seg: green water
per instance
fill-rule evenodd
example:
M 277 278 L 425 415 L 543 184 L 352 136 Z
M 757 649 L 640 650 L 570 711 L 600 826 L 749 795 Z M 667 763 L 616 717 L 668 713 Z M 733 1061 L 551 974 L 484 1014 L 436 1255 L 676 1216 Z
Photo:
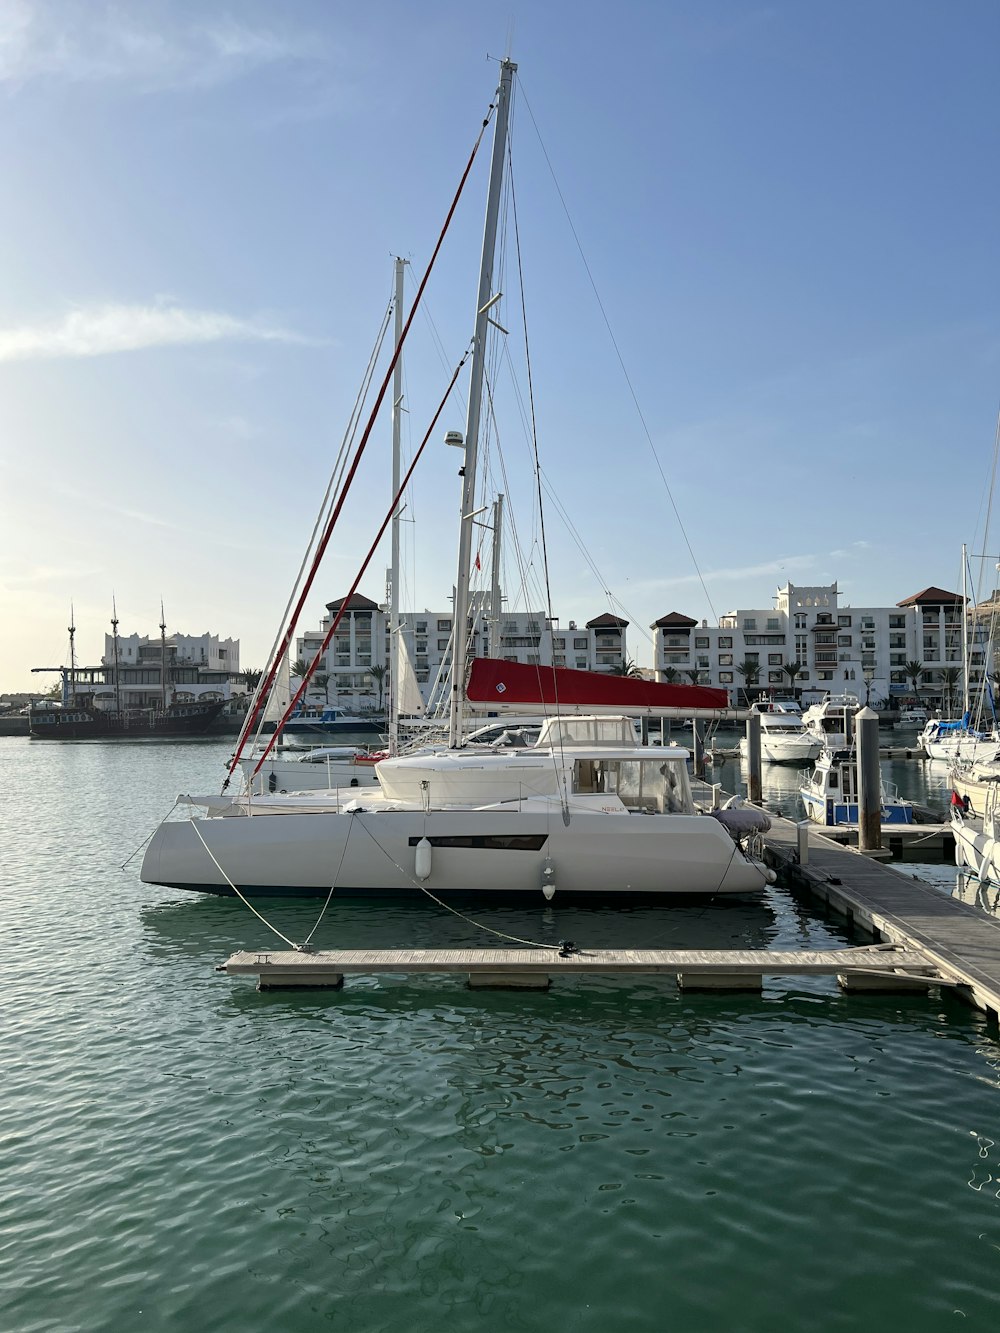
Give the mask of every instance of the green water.
M 1000 1311 L 1000 1046 L 979 1015 L 941 997 L 842 997 L 827 978 L 769 983 L 762 996 L 683 996 L 667 980 L 562 979 L 549 994 L 469 993 L 457 978 L 353 978 L 342 993 L 264 995 L 213 970 L 234 948 L 270 946 L 270 935 L 240 904 L 145 887 L 119 866 L 181 791 L 217 788 L 226 743 L 57 744 L 0 741 L 0 871 L 3 899 L 0 1330 L 320 1330 L 741 1331 L 997 1328 Z M 573 938 L 580 944 L 809 947 L 847 938 L 807 906 L 776 889 L 759 903 L 606 911 L 543 906 L 474 910 L 483 922 L 537 939 Z M 421 903 L 335 903 L 317 938 L 324 945 L 461 943 L 475 939 L 477 928 Z M 293 938 L 309 929 L 317 905 L 279 902 L 269 909 Z

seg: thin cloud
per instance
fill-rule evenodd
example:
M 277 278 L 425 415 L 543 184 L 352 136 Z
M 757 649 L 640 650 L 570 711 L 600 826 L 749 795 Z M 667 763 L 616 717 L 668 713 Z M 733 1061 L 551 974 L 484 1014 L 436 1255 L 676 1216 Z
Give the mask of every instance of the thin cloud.
M 254 341 L 308 344 L 312 341 L 285 328 L 262 321 L 246 320 L 219 312 L 191 309 L 170 305 L 107 305 L 86 309 L 76 309 L 56 321 L 0 328 L 0 362 L 30 360 L 91 357 L 152 348 L 234 341 Z
M 149 91 L 222 84 L 280 63 L 320 63 L 327 59 L 323 41 L 315 34 L 269 26 L 256 26 L 225 17 L 177 23 L 175 10 L 160 11 L 162 21 L 157 24 L 155 10 L 146 21 L 134 9 L 91 1 L 84 5 L 38 0 L 5 0 L 0 9 L 0 84 L 20 85 L 38 78 L 60 78 L 78 82 L 116 82 Z
M 814 554 L 800 554 L 776 559 L 754 565 L 746 565 L 688 574 L 665 579 L 649 580 L 633 585 L 645 592 L 654 592 L 665 589 L 700 583 L 703 579 L 706 583 L 783 574 L 787 575 L 790 571 L 807 570 L 815 566 L 818 560 L 825 558 Z

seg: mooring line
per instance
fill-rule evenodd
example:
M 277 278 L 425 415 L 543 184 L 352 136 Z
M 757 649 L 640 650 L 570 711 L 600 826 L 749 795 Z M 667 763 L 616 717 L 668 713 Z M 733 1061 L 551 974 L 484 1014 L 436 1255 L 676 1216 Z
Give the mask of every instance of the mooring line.
M 154 828 L 151 832 L 134 850 L 119 869 L 124 870 L 141 850 L 151 841 L 160 826 L 173 812 L 177 807 L 180 802 L 180 796 L 178 796 L 166 814 Z
M 539 949 L 560 952 L 564 947 L 562 943 L 550 944 L 515 936 L 484 924 L 459 911 L 439 898 L 410 875 L 379 842 L 372 831 L 363 822 L 359 821 L 364 830 L 387 859 L 412 885 L 439 906 L 479 929 L 500 938 Z M 351 813 L 358 814 L 365 813 L 359 810 Z M 573 949 L 576 954 L 585 951 Z

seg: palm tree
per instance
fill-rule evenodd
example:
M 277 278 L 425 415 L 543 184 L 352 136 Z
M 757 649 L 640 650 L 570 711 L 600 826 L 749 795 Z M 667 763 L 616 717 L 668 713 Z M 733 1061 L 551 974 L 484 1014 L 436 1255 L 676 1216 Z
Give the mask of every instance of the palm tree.
M 750 699 L 747 687 L 757 685 L 760 675 L 760 663 L 748 658 L 736 666 L 737 671 L 743 679 L 743 689 L 746 705 L 750 706 Z
M 666 666 L 661 673 L 662 679 L 664 683 L 673 684 L 679 680 L 680 674 L 678 670 L 672 666 Z
M 263 672 L 259 669 L 247 668 L 241 674 L 248 693 L 252 693 L 256 688 L 262 677 Z
M 313 680 L 315 687 L 323 692 L 325 701 L 328 705 L 329 701 L 329 684 L 332 678 L 331 674 L 327 672 L 318 672 L 314 675 Z
M 918 702 L 922 702 L 919 692 L 919 682 L 925 675 L 926 670 L 924 666 L 921 662 L 914 660 L 908 660 L 905 664 L 905 673 L 908 680 L 912 683 L 914 692 Z
M 797 661 L 793 662 L 787 661 L 783 663 L 781 670 L 788 678 L 790 687 L 794 696 L 794 683 L 796 678 L 804 669 L 803 664 Z
M 687 669 L 686 673 L 693 685 L 700 685 L 701 670 L 696 668 Z
M 946 716 L 953 716 L 953 711 L 955 687 L 959 685 L 962 679 L 962 669 L 956 666 L 945 667 L 940 672 L 940 678 L 946 692 Z
M 386 675 L 388 670 L 386 666 L 382 664 L 375 664 L 369 668 L 369 673 L 376 683 L 378 688 L 378 710 L 382 712 L 383 704 L 383 695 Z
M 622 663 L 612 668 L 609 674 L 612 674 L 623 677 L 642 677 L 642 669 L 631 659 L 625 659 Z
M 307 680 L 309 675 L 309 664 L 303 659 L 296 659 L 291 665 L 289 669 L 292 678 L 303 682 Z M 306 700 L 303 698 L 299 706 Z M 304 696 L 308 692 L 304 691 Z

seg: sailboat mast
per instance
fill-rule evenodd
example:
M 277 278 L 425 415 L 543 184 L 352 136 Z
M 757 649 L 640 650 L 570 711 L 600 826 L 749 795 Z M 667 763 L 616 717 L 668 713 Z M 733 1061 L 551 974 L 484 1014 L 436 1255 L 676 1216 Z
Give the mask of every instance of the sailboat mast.
M 77 694 L 75 642 L 75 611 L 71 602 L 71 623 L 68 628 L 70 657 L 70 695 L 68 700 L 63 700 L 75 707 Z
M 161 619 L 159 627 L 161 632 L 161 696 L 162 709 L 165 714 L 168 706 L 167 699 L 167 655 L 165 631 L 166 630 L 163 604 L 161 599 Z
M 398 754 L 398 702 L 402 676 L 402 656 L 400 651 L 399 596 L 400 536 L 400 505 L 396 506 L 391 519 L 390 619 L 390 631 L 388 721 L 389 754 Z M 402 354 L 396 360 L 393 379 L 392 440 L 392 496 L 399 495 L 401 479 L 400 445 L 403 392 L 402 381 Z M 403 327 L 404 273 L 406 261 L 398 256 L 395 261 L 394 326 L 395 348 L 399 350 Z
M 120 658 L 118 628 L 119 622 L 117 616 L 116 603 L 113 598 L 113 615 L 111 623 L 113 632 L 113 658 L 114 664 L 116 712 L 120 717 L 122 709 L 120 673 Z
M 488 656 L 495 659 L 500 657 L 501 627 L 502 610 L 500 581 L 501 559 L 501 544 L 504 497 L 503 493 L 498 493 L 493 507 L 493 536 L 491 594 L 490 611 L 491 613 Z
M 458 569 L 454 610 L 453 638 L 454 642 L 449 737 L 449 743 L 453 748 L 461 743 L 465 678 L 467 661 L 469 592 L 481 401 L 485 367 L 486 335 L 490 309 L 494 301 L 492 284 L 495 249 L 507 139 L 510 99 L 516 64 L 505 57 L 500 66 L 500 82 L 496 97 L 496 117 L 476 314 L 465 439 L 465 452 Z
M 963 717 L 967 717 L 970 709 L 969 678 L 970 661 L 969 656 L 968 629 L 967 563 L 967 547 L 963 542 L 962 549 L 962 605 L 961 638 L 963 666 Z

